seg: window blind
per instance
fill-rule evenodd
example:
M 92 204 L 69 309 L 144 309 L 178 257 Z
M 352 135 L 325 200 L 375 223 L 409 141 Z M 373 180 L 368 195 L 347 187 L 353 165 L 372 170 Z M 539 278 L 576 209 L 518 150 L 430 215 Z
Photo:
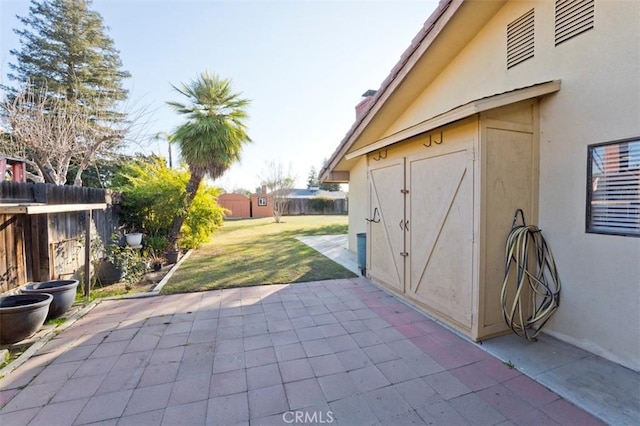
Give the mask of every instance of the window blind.
M 587 232 L 640 236 L 640 139 L 602 145 L 590 146 L 589 153 L 588 213 Z

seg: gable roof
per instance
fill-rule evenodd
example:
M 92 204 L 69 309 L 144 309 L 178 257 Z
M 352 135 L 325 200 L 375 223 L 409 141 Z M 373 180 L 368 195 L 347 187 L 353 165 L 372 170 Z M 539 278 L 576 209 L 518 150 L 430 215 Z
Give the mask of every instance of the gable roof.
M 441 0 L 437 8 L 430 16 L 377 91 L 369 105 L 356 120 L 328 161 L 320 173 L 321 181 L 334 182 L 344 182 L 348 180 L 341 171 L 348 170 L 354 159 L 345 159 L 346 154 L 378 140 L 387 123 L 396 118 L 389 113 L 393 106 L 397 110 L 407 106 L 412 100 L 416 93 L 402 87 L 403 83 L 420 79 L 421 86 L 426 87 L 439 73 L 466 45 L 508 0 L 479 1 L 467 0 Z

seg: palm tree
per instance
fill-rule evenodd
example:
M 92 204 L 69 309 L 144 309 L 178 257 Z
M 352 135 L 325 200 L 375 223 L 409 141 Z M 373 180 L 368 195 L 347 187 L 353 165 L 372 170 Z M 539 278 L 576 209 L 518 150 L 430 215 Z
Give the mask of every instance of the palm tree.
M 179 147 L 183 161 L 188 165 L 190 172 L 190 179 L 187 185 L 185 203 L 183 213 L 174 218 L 168 239 L 172 247 L 177 248 L 178 235 L 190 206 L 203 179 L 207 175 L 213 179 L 219 178 L 235 162 L 239 161 L 242 147 L 251 141 L 246 132 L 244 121 L 248 116 L 245 109 L 249 104 L 249 100 L 239 98 L 240 94 L 232 92 L 231 81 L 205 71 L 189 84 L 182 84 L 180 88 L 172 86 L 188 99 L 187 103 L 173 102 L 166 102 L 179 113 L 187 116 L 187 122 L 178 127 L 171 137 L 171 141 Z

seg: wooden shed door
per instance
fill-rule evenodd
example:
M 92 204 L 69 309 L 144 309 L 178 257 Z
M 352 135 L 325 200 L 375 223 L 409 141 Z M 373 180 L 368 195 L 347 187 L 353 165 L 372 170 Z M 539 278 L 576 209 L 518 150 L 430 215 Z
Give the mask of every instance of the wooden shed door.
M 409 190 L 407 201 L 407 217 L 409 228 L 407 246 L 409 254 L 408 259 L 407 296 L 439 312 L 465 327 L 471 327 L 472 313 L 473 229 L 473 146 L 470 142 L 455 145 L 446 150 L 435 151 L 407 160 L 407 182 Z
M 400 159 L 373 166 L 369 170 L 370 202 L 368 242 L 368 258 L 367 263 L 369 276 L 375 280 L 383 283 L 400 293 L 404 293 L 404 259 L 403 255 L 405 242 L 404 222 L 405 197 L 401 191 L 405 186 L 405 159 Z

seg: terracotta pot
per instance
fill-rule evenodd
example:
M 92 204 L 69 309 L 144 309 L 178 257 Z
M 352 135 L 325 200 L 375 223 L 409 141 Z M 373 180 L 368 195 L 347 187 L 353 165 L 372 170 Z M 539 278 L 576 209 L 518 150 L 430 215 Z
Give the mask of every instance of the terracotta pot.
M 53 300 L 53 296 L 45 293 L 37 293 L 35 294 L 23 294 L 4 296 L 0 297 L 0 344 L 9 344 L 18 342 L 25 339 L 33 334 L 43 325 L 48 313 L 50 304 Z
M 22 293 L 26 294 L 43 293 L 51 294 L 54 297 L 49 308 L 47 319 L 56 318 L 62 316 L 71 306 L 75 300 L 76 293 L 79 282 L 78 280 L 54 280 L 45 282 L 31 283 L 26 285 L 20 289 Z

